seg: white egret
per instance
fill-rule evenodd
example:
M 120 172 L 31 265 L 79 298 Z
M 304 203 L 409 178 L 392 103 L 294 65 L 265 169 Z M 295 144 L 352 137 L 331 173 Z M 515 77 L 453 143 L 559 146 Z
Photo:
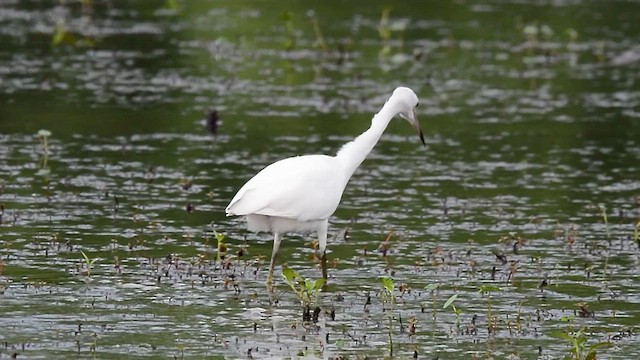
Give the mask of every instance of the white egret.
M 274 267 L 283 234 L 291 232 L 305 233 L 317 231 L 319 250 L 321 257 L 323 279 L 327 279 L 326 260 L 326 252 L 328 219 L 337 209 L 344 190 L 353 173 L 364 160 L 378 141 L 392 119 L 398 114 L 410 123 L 419 135 L 421 142 L 425 144 L 423 134 L 415 115 L 415 109 L 419 101 L 415 93 L 407 87 L 397 87 L 382 108 L 372 119 L 370 128 L 352 141 L 344 145 L 335 156 L 321 155 L 310 155 L 291 157 L 276 162 L 266 167 L 247 182 L 237 193 L 226 208 L 226 216 L 239 215 L 246 216 L 249 231 L 273 233 L 274 240 L 267 282 L 268 286 L 272 284 Z

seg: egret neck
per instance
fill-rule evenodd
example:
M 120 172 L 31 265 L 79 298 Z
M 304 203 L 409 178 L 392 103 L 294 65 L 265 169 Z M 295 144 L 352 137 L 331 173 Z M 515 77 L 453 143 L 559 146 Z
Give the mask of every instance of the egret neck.
M 352 141 L 344 145 L 338 152 L 336 157 L 345 170 L 344 174 L 348 180 L 374 147 L 395 115 L 399 114 L 398 106 L 392 97 L 387 101 L 383 107 L 372 119 L 370 128 Z

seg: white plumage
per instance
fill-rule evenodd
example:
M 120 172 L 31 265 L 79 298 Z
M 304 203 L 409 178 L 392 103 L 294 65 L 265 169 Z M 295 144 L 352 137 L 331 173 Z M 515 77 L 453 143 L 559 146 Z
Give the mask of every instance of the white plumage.
M 226 208 L 226 215 L 246 215 L 249 231 L 274 233 L 274 244 L 267 283 L 271 285 L 273 272 L 282 234 L 292 232 L 318 232 L 319 250 L 322 256 L 322 268 L 323 276 L 326 280 L 326 247 L 328 219 L 337 209 L 344 190 L 351 176 L 373 148 L 394 116 L 399 115 L 407 120 L 416 130 L 424 144 L 423 134 L 415 117 L 414 109 L 418 104 L 418 98 L 410 88 L 398 87 L 379 112 L 373 117 L 371 127 L 351 142 L 345 144 L 336 156 L 318 155 L 309 155 L 287 158 L 276 162 L 263 169 L 246 183 L 237 193 Z
M 349 178 L 340 175 L 344 173 L 335 157 L 323 155 L 308 155 L 283 159 L 268 166 L 247 182 L 237 193 L 227 208 L 227 213 L 239 215 L 256 214 L 293 219 L 303 222 L 313 220 L 328 218 L 336 209 L 342 194 L 333 189 L 344 189 Z M 269 229 L 256 229 L 264 232 Z

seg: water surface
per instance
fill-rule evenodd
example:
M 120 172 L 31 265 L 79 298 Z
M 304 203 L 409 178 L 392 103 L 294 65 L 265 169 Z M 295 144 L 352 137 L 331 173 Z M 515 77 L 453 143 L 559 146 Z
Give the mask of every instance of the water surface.
M 0 355 L 33 358 L 70 357 L 245 357 L 375 358 L 389 355 L 389 316 L 395 356 L 427 358 L 559 358 L 569 353 L 570 343 L 553 335 L 585 330 L 588 345 L 609 342 L 598 354 L 611 360 L 638 357 L 639 250 L 635 228 L 640 215 L 638 48 L 640 26 L 634 17 L 640 9 L 633 1 L 525 1 L 386 3 L 378 0 L 363 6 L 338 2 L 271 2 L 269 6 L 240 2 L 128 3 L 8 1 L 0 5 L 0 330 Z M 246 233 L 242 219 L 224 217 L 224 208 L 240 186 L 268 163 L 296 154 L 333 153 L 368 127 L 370 119 L 397 85 L 411 86 L 422 99 L 418 112 L 428 146 L 423 147 L 404 121 L 395 121 L 351 181 L 331 222 L 329 247 L 329 288 L 316 300 L 321 309 L 317 323 L 303 321 L 301 304 L 280 277 L 277 291 L 269 296 L 264 286 L 272 244 L 269 235 Z M 313 280 L 321 276 L 309 236 L 290 236 L 282 243 L 280 261 Z M 381 276 L 394 278 L 395 306 L 384 299 Z M 218 135 L 207 133 L 205 116 L 213 108 L 219 113 Z M 212 228 L 226 236 L 227 253 L 221 261 Z M 36 135 L 41 128 L 51 131 L 46 150 Z M 458 316 L 443 304 L 455 293 Z

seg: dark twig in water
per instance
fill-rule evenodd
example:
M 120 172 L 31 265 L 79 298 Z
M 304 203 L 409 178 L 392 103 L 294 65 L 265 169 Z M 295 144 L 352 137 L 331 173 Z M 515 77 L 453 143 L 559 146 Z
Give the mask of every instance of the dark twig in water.
M 206 118 L 206 124 L 207 130 L 210 134 L 215 135 L 217 134 L 218 124 L 218 120 L 219 120 L 217 111 L 212 109 L 207 113 Z

